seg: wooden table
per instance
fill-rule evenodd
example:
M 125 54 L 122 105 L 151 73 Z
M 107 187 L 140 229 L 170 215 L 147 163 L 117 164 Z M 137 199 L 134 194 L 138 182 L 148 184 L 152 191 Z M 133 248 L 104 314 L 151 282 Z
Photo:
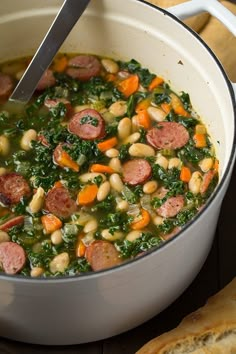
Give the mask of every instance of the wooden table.
M 185 315 L 196 309 L 204 304 L 208 297 L 216 292 L 230 281 L 236 274 L 236 224 L 235 220 L 236 180 L 236 166 L 233 172 L 232 179 L 227 193 L 223 202 L 217 230 L 211 251 L 202 269 L 196 278 L 185 292 L 170 306 L 164 311 L 149 321 L 134 329 L 120 335 L 105 340 L 87 344 L 68 346 L 43 346 L 20 343 L 0 338 L 0 354 L 93 354 L 132 354 L 148 341 L 158 335 L 175 327 Z

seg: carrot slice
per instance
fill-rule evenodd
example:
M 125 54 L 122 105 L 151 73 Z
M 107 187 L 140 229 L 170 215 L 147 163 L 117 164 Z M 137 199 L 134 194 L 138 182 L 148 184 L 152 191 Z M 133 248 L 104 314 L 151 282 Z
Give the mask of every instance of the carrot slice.
M 165 102 L 161 104 L 161 107 L 163 111 L 167 114 L 171 111 L 171 105 L 169 103 L 165 103 Z
M 156 76 L 151 82 L 149 85 L 148 90 L 151 91 L 160 85 L 164 82 L 163 78 Z
M 194 134 L 193 139 L 195 143 L 195 145 L 197 148 L 201 148 L 206 147 L 207 143 L 206 142 L 206 134 Z
M 61 181 L 59 180 L 60 181 L 56 181 L 54 184 L 55 189 L 56 188 L 60 188 L 64 186 L 63 185 Z
M 97 185 L 93 184 L 89 185 L 86 185 L 78 194 L 77 199 L 77 203 L 80 205 L 88 205 L 92 203 L 95 199 L 97 195 L 98 189 Z
M 117 145 L 118 141 L 116 137 L 111 137 L 113 138 L 108 139 L 97 144 L 98 149 L 103 152 L 110 149 L 116 145 Z
M 141 111 L 148 108 L 150 105 L 151 99 L 149 98 L 148 98 L 141 100 L 136 106 L 135 111 L 137 114 L 140 110 Z
M 75 252 L 77 257 L 84 257 L 86 251 L 86 247 L 82 240 L 83 236 L 84 238 L 84 233 L 82 233 L 78 236 L 78 240 L 75 247 Z
M 180 174 L 180 180 L 184 182 L 189 182 L 191 178 L 191 171 L 188 167 L 184 166 L 182 166 Z
M 142 209 L 141 212 L 141 218 L 142 216 L 141 220 L 139 220 L 135 222 L 131 223 L 131 228 L 134 230 L 140 230 L 144 228 L 149 224 L 150 220 L 150 216 L 148 212 L 144 209 Z
M 137 115 L 136 118 L 137 125 L 142 127 L 147 130 L 151 128 L 151 120 L 148 113 L 146 109 L 142 109 L 144 110 L 140 110 Z
M 68 64 L 68 60 L 66 56 L 62 56 L 61 58 L 55 60 L 54 67 L 54 71 L 59 72 L 63 72 L 66 68 Z
M 90 171 L 93 172 L 102 173 L 106 173 L 111 174 L 115 172 L 114 169 L 113 170 L 110 166 L 99 164 L 93 164 L 92 166 L 91 164 Z
M 65 151 L 63 149 L 57 159 L 57 162 L 59 166 L 63 167 L 67 167 L 77 172 L 79 171 L 79 165 L 74 161 L 72 159 L 68 153 Z
M 43 225 L 44 229 L 47 235 L 61 228 L 62 226 L 62 222 L 59 218 L 52 214 L 46 214 L 48 215 L 44 215 L 41 217 L 41 221 Z
M 116 75 L 109 73 L 111 74 L 107 74 L 106 77 L 106 81 L 110 82 L 114 82 L 116 79 Z
M 123 93 L 124 96 L 128 98 L 130 96 L 135 92 L 136 92 L 139 86 L 139 79 L 138 75 L 134 74 L 123 80 L 119 82 L 118 87 L 117 87 L 120 92 Z
M 213 169 L 216 173 L 217 172 L 219 171 L 219 162 L 216 158 L 214 162 Z

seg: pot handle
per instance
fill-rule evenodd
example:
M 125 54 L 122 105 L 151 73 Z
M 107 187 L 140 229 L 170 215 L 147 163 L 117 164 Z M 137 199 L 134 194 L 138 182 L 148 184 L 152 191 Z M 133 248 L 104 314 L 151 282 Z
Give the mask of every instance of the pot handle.
M 208 12 L 215 17 L 225 25 L 235 37 L 236 35 L 236 16 L 225 7 L 217 0 L 190 0 L 192 1 L 185 2 L 169 8 L 166 10 L 172 14 L 182 20 L 186 19 L 186 18 L 191 16 L 196 15 L 202 12 Z M 234 90 L 235 96 L 236 98 L 236 83 L 231 83 Z

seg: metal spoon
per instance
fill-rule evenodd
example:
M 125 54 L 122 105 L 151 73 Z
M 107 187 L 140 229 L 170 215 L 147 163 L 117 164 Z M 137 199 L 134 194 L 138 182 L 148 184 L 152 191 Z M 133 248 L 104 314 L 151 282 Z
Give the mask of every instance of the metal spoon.
M 9 99 L 11 101 L 26 103 L 30 100 L 41 77 L 52 61 L 55 55 L 66 38 L 86 8 L 90 0 L 65 0 L 60 10 L 50 28 L 39 47 L 37 51 L 18 84 Z

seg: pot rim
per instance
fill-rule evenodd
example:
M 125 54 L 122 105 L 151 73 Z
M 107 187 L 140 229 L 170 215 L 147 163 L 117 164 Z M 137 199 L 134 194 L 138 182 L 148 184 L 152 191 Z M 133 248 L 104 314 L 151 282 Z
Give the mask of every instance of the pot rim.
M 64 276 L 58 276 L 54 278 L 50 277 L 46 278 L 34 278 L 17 274 L 16 275 L 0 274 L 0 280 L 6 280 L 15 282 L 35 283 L 41 284 L 44 283 L 56 284 L 64 282 L 84 281 L 90 279 L 103 277 L 105 275 L 116 272 L 125 271 L 128 267 L 132 267 L 136 262 L 141 262 L 146 258 L 155 253 L 157 254 L 165 248 L 175 242 L 177 238 L 184 237 L 185 232 L 201 217 L 204 212 L 205 214 L 221 190 L 227 182 L 227 178 L 230 173 L 235 161 L 236 153 L 236 135 L 235 131 L 236 127 L 236 99 L 232 83 L 229 79 L 222 65 L 214 53 L 211 49 L 198 34 L 166 9 L 161 8 L 158 6 L 150 3 L 145 0 L 131 0 L 151 7 L 154 11 L 158 11 L 170 17 L 174 21 L 181 25 L 183 29 L 189 31 L 195 40 L 199 41 L 213 59 L 220 70 L 227 85 L 229 94 L 231 99 L 234 117 L 234 136 L 229 159 L 222 177 L 215 190 L 201 210 L 186 224 L 182 228 L 178 233 L 168 240 L 164 241 L 161 245 L 147 251 L 143 254 L 122 264 L 106 269 L 94 272 L 93 271 L 71 276 L 68 275 Z

